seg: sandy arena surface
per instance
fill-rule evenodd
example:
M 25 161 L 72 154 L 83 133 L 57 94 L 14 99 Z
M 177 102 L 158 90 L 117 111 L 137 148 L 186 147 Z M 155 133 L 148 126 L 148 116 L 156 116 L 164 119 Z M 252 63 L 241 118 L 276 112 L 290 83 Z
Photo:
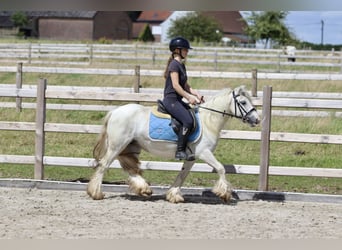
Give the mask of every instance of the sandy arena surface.
M 163 196 L 156 196 L 148 201 L 132 195 L 115 193 L 106 193 L 106 199 L 99 201 L 94 201 L 88 197 L 86 193 L 81 191 L 69 191 L 11 188 L 0 188 L 0 239 L 143 239 L 238 239 L 242 238 L 257 239 L 328 239 L 333 238 L 342 240 L 342 204 L 296 202 L 240 201 L 229 205 L 218 202 L 212 203 L 189 199 L 183 204 L 172 204 L 165 201 Z

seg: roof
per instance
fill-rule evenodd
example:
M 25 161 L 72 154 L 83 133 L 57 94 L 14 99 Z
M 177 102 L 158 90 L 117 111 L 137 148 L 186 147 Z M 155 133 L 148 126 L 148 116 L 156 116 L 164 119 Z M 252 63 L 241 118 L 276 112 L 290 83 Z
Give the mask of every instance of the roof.
M 68 18 L 86 18 L 90 19 L 94 17 L 96 15 L 97 11 L 23 11 L 26 16 L 31 17 L 49 17 Z M 9 17 L 13 15 L 17 11 L 0 11 L 0 17 Z
M 136 21 L 139 22 L 149 22 L 149 23 L 153 22 L 160 23 L 166 20 L 173 12 L 171 11 L 143 11 L 140 15 Z
M 246 27 L 247 23 L 243 20 L 241 15 L 239 11 L 206 11 L 201 13 L 203 14 L 203 15 L 214 18 L 218 23 L 221 27 L 224 33 L 238 34 L 242 34 L 246 32 L 244 32 L 244 27 Z
M 215 19 L 221 27 L 224 34 L 224 36 L 228 37 L 233 40 L 241 42 L 248 42 L 251 40 L 250 39 L 246 34 L 244 30 L 247 25 L 246 21 L 244 20 L 239 11 L 206 11 L 201 13 L 207 17 L 211 17 Z
M 28 16 L 35 17 L 43 17 L 62 18 L 82 18 L 91 19 L 96 15 L 97 11 L 32 11 L 30 12 L 26 12 L 24 13 Z

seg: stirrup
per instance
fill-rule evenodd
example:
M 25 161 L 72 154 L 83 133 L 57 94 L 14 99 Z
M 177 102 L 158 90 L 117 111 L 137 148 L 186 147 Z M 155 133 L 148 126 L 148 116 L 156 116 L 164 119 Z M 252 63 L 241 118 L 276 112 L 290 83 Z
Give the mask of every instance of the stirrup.
M 176 160 L 180 160 L 193 161 L 195 160 L 195 155 L 193 154 L 188 154 L 184 151 L 177 151 L 175 155 Z

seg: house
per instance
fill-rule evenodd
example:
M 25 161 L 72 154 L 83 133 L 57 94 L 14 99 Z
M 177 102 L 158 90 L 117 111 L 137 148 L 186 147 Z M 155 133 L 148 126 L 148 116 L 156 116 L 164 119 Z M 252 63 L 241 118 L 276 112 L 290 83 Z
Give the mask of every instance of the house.
M 133 34 L 132 39 L 137 39 L 142 31 L 146 25 L 149 25 L 156 42 L 160 42 L 162 40 L 161 38 L 164 33 L 166 32 L 161 29 L 161 24 L 167 20 L 173 12 L 171 11 L 143 11 L 133 24 Z
M 169 39 L 167 35 L 169 27 L 171 26 L 173 21 L 186 15 L 194 11 L 176 11 L 172 12 L 168 11 L 143 11 L 139 17 L 133 25 L 133 38 L 137 38 L 141 30 L 146 24 L 150 25 L 152 33 L 155 37 L 155 41 L 164 43 L 168 43 Z M 223 37 L 227 40 L 231 40 L 240 43 L 246 43 L 250 42 L 250 40 L 244 31 L 244 30 L 247 25 L 246 21 L 244 21 L 239 11 L 205 11 L 201 13 L 208 17 L 212 18 L 219 24 L 221 28 L 223 33 Z
M 39 37 L 49 39 L 74 40 L 96 40 L 102 38 L 121 40 L 127 40 L 131 38 L 132 26 L 131 20 L 126 12 L 116 11 L 71 11 L 69 12 L 48 13 L 39 16 L 38 24 L 39 30 Z
M 17 30 L 14 26 L 12 21 L 11 20 L 12 11 L 0 11 L 0 35 L 1 37 L 14 36 L 16 35 L 18 31 Z
M 25 14 L 29 20 L 29 25 L 25 29 L 28 36 L 36 37 L 44 39 L 69 40 L 96 40 L 100 38 L 114 39 L 118 40 L 122 39 L 126 40 L 131 38 L 132 34 L 132 22 L 127 12 L 117 11 L 26 11 Z
M 224 38 L 228 38 L 229 40 L 234 41 L 240 43 L 247 43 L 251 42 L 249 37 L 246 35 L 245 31 L 244 31 L 248 24 L 247 23 L 242 17 L 239 11 L 205 11 L 201 13 L 206 16 L 210 17 L 216 20 L 219 25 L 221 26 Z
M 68 40 L 96 40 L 103 38 L 114 40 L 126 40 L 137 39 L 147 24 L 149 25 L 156 42 L 167 43 L 169 40 L 168 35 L 168 31 L 171 26 L 173 21 L 186 15 L 192 11 L 141 11 L 140 15 L 136 18 L 131 18 L 128 12 L 122 11 L 27 11 L 23 13 L 27 16 L 30 24 L 20 30 L 25 33 L 25 36 L 45 39 Z M 247 43 L 250 41 L 244 31 L 247 24 L 243 19 L 239 11 L 204 11 L 202 14 L 215 19 L 221 27 L 224 39 L 235 41 L 239 43 Z M 13 30 L 13 23 L 10 16 L 14 14 L 14 11 L 0 11 L 0 30 Z

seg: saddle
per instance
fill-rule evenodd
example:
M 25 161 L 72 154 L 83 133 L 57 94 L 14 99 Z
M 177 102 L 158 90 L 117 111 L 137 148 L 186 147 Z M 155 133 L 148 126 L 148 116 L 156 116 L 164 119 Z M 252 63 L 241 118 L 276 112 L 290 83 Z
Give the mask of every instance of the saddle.
M 153 106 L 150 117 L 149 126 L 149 135 L 151 139 L 157 140 L 178 141 L 178 133 L 182 126 L 180 122 L 175 118 L 170 115 L 166 110 L 161 100 L 157 100 L 157 106 Z M 194 124 L 189 136 L 189 142 L 192 142 L 199 138 L 201 131 L 198 112 L 190 108 L 190 112 L 193 118 Z
M 157 100 L 157 111 L 161 113 L 169 116 L 171 120 L 171 126 L 175 133 L 178 134 L 179 131 L 182 126 L 180 122 L 175 118 L 170 115 L 167 111 L 162 101 L 163 100 Z M 195 131 L 197 126 L 197 121 L 194 109 L 189 109 L 189 110 L 194 122 L 193 125 L 192 130 L 191 128 L 191 133 Z

